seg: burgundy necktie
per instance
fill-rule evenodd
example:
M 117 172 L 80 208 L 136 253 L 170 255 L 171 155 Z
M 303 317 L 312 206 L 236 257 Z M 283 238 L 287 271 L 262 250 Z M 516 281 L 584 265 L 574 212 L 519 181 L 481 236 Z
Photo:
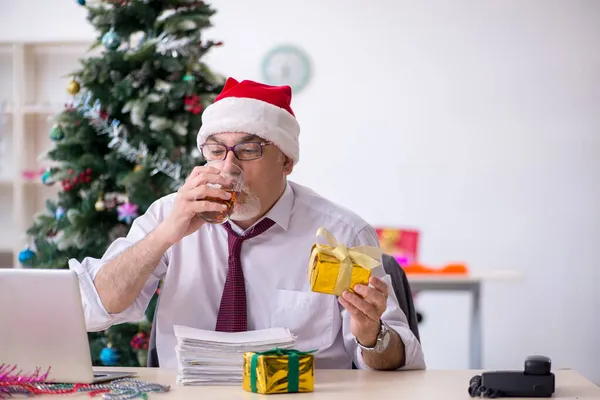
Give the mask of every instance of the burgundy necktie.
M 228 233 L 228 247 L 229 251 L 228 262 L 228 270 L 220 305 L 216 326 L 216 331 L 229 332 L 238 332 L 247 330 L 247 309 L 245 283 L 240 256 L 243 241 L 254 237 L 268 230 L 275 223 L 271 219 L 265 218 L 255 225 L 247 234 L 240 236 L 233 230 L 228 222 L 223 225 Z

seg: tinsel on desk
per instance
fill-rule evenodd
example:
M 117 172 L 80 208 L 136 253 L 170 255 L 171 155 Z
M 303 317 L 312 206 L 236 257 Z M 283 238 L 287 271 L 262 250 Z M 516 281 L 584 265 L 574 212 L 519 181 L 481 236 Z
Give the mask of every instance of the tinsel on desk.
M 130 378 L 123 378 L 104 383 L 94 384 L 65 384 L 53 383 L 47 380 L 50 374 L 50 368 L 44 372 L 38 367 L 33 373 L 27 374 L 20 370 L 17 370 L 17 366 L 0 364 L 0 399 L 4 400 L 14 395 L 23 395 L 27 396 L 38 395 L 60 395 L 78 393 L 87 393 L 91 397 L 101 395 L 103 399 L 110 400 L 115 400 L 139 398 L 147 399 L 150 392 L 168 392 L 171 386 L 152 383 Z

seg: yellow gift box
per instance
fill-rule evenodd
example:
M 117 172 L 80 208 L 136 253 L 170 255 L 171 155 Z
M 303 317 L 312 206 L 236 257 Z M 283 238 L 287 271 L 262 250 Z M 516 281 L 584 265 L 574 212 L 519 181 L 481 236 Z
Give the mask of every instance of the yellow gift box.
M 309 352 L 302 352 L 291 349 L 274 349 L 269 351 L 257 353 L 253 352 L 248 352 L 244 353 L 243 375 L 243 381 L 242 386 L 245 391 L 263 394 L 290 393 L 299 392 L 314 392 L 314 356 Z
M 368 285 L 371 274 L 371 270 L 379 265 L 383 252 L 379 247 L 369 246 L 346 247 L 344 244 L 340 244 L 330 232 L 323 228 L 318 228 L 317 237 L 324 236 L 328 245 L 316 244 L 312 246 L 309 264 L 309 279 L 312 291 L 340 296 L 346 290 L 353 291 L 354 286 L 358 284 Z

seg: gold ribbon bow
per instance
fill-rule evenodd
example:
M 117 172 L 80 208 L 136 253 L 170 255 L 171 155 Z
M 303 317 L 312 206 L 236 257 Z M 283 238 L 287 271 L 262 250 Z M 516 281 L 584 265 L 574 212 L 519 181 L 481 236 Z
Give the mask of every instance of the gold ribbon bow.
M 383 250 L 375 246 L 358 246 L 349 248 L 338 242 L 334 236 L 324 228 L 319 228 L 316 234 L 317 238 L 321 236 L 325 237 L 328 245 L 319 244 L 315 244 L 310 257 L 309 279 L 310 281 L 310 274 L 315 264 L 315 259 L 319 253 L 332 256 L 340 260 L 340 268 L 334 290 L 335 295 L 340 296 L 345 289 L 349 288 L 351 281 L 353 264 L 358 265 L 368 270 L 371 270 L 379 265 Z

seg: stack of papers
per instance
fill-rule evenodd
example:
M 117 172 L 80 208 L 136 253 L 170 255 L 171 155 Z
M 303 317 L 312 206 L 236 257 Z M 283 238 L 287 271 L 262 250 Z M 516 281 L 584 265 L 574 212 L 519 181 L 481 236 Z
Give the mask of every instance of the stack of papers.
M 246 351 L 257 352 L 267 351 L 276 348 L 294 348 L 296 337 L 287 328 L 275 328 L 235 333 L 208 331 L 176 325 L 174 331 L 178 343 L 175 349 L 178 361 L 178 372 L 177 383 L 183 385 L 241 385 L 243 377 L 243 356 Z

